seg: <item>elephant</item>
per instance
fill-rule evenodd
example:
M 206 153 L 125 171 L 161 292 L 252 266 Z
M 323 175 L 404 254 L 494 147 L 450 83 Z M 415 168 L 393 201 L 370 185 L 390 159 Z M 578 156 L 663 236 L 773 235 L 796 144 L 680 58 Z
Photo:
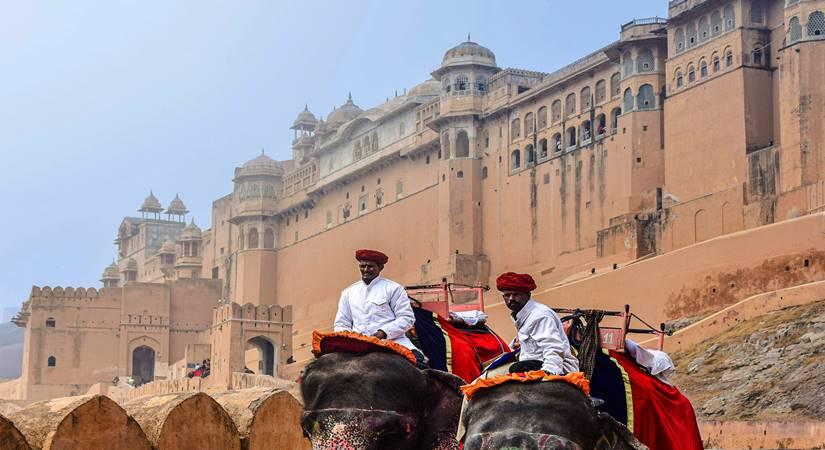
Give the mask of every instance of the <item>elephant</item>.
M 464 450 L 495 450 L 512 449 L 535 450 L 563 449 L 567 450 L 616 449 L 646 449 L 625 426 L 606 414 L 597 412 L 588 396 L 575 386 L 563 381 L 544 382 L 509 382 L 476 391 L 467 404 L 462 419 L 466 429 L 465 434 Z
M 383 352 L 360 354 L 339 352 L 325 354 L 307 365 L 303 373 L 300 387 L 304 404 L 301 425 L 305 435 L 310 439 L 314 450 L 379 450 L 383 449 L 404 450 L 455 450 L 459 448 L 455 435 L 463 397 L 459 389 L 463 382 L 460 378 L 442 371 L 430 369 L 421 370 L 398 354 Z

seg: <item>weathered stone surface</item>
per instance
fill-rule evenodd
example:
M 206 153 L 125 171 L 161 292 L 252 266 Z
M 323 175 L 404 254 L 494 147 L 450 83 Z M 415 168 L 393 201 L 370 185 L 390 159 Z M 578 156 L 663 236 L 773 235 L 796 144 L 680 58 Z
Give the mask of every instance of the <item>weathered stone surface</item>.
M 302 405 L 286 390 L 259 388 L 239 391 L 229 391 L 213 395 L 215 399 L 229 414 L 235 422 L 242 440 L 242 448 L 246 450 L 261 450 L 265 449 L 280 450 L 311 450 L 311 444 L 303 435 L 300 425 Z
M 9 417 L 26 438 L 32 449 L 64 450 L 87 449 L 128 450 L 148 450 L 152 447 L 139 425 L 115 402 L 104 396 L 94 395 L 86 396 L 61 398 L 34 403 L 13 414 Z
M 154 447 L 160 450 L 192 449 L 205 450 L 240 450 L 240 440 L 237 428 L 229 414 L 211 397 L 203 393 L 185 393 L 137 398 L 124 404 L 124 408 L 141 426 Z
M 24 436 L 17 428 L 12 421 L 1 415 L 0 416 L 0 450 L 29 450 L 30 448 Z
M 692 400 L 699 419 L 732 420 L 825 420 L 825 353 L 822 343 L 825 338 L 825 300 L 811 304 L 785 308 L 742 323 L 719 335 L 705 341 L 686 351 L 676 352 L 672 356 L 679 371 L 674 379 L 675 384 Z

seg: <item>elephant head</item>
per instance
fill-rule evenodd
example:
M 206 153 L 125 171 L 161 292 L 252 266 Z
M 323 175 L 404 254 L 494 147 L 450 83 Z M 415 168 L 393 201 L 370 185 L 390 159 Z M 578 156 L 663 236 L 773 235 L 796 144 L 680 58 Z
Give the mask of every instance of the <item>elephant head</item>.
M 301 384 L 301 391 L 305 406 L 301 424 L 305 434 L 311 440 L 314 450 L 345 449 L 349 450 L 410 449 L 459 449 L 454 437 L 462 399 L 458 387 L 462 384 L 462 380 L 447 373 L 435 370 L 420 370 L 408 361 L 396 354 L 376 352 L 362 355 L 343 353 L 332 353 L 321 356 L 306 367 Z
M 644 445 L 638 442 L 626 428 L 608 415 L 598 413 L 592 406 L 589 398 L 574 385 L 558 382 L 508 383 L 477 391 L 468 403 L 464 416 L 466 432 L 464 450 L 495 450 L 514 449 L 537 450 L 645 449 Z

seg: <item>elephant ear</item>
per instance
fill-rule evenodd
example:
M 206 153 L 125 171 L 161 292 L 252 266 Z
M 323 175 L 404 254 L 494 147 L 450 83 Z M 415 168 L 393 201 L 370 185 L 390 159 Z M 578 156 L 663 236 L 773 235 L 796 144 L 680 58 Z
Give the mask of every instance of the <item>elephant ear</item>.
M 619 422 L 607 413 L 598 413 L 598 419 L 601 425 L 602 433 L 597 443 L 595 448 L 599 450 L 604 449 L 641 450 L 648 450 L 648 447 L 639 441 L 625 425 Z
M 463 396 L 459 387 L 465 383 L 461 378 L 443 371 L 431 369 L 426 369 L 421 371 L 426 376 L 428 389 L 427 397 L 427 407 L 424 414 L 421 438 L 422 449 L 435 450 L 459 450 L 459 444 L 455 439 Z

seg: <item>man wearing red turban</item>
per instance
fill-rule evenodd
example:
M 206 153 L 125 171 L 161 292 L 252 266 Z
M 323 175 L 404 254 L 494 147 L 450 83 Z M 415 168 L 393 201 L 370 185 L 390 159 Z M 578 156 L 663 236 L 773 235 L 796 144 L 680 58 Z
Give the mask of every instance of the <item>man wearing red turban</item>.
M 342 291 L 334 324 L 334 331 L 351 331 L 383 339 L 388 339 L 409 348 L 422 363 L 425 359 L 423 355 L 406 336 L 406 332 L 413 328 L 415 319 L 409 299 L 403 286 L 393 281 L 379 276 L 388 260 L 388 256 L 379 251 L 362 249 L 356 251 L 355 255 L 362 279 Z
M 552 309 L 531 299 L 530 294 L 537 287 L 531 275 L 508 272 L 499 276 L 496 281 L 497 289 L 501 292 L 506 305 L 511 311 L 517 330 L 516 339 L 520 346 L 519 361 L 510 367 L 510 372 L 523 372 L 541 369 L 548 373 L 558 375 L 578 371 L 578 360 L 572 355 L 569 342 L 559 318 Z

